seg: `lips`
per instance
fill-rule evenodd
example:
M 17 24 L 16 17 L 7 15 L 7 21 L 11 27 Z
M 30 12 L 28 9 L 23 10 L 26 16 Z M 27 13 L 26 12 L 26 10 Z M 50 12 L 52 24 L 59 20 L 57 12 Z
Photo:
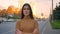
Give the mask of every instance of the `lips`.
M 25 13 L 28 14 L 27 10 Z

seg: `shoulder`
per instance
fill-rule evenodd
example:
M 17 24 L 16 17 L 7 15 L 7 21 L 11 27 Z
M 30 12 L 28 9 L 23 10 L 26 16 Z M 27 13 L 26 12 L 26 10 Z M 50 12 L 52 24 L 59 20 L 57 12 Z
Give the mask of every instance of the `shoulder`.
M 38 24 L 38 21 L 37 20 L 33 20 L 34 23 L 37 24 Z
M 15 22 L 18 24 L 22 22 L 22 19 L 20 19 Z
M 37 23 L 39 21 L 36 20 L 32 20 Z
M 34 23 L 35 27 L 38 27 L 38 21 L 36 20 L 34 20 Z

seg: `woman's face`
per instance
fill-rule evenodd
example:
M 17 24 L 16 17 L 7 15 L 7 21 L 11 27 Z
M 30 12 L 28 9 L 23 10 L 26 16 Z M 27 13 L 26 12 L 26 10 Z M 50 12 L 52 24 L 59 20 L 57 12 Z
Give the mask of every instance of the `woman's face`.
M 24 16 L 27 16 L 31 13 L 30 12 L 29 6 L 25 5 L 27 6 L 24 6 L 23 12 Z

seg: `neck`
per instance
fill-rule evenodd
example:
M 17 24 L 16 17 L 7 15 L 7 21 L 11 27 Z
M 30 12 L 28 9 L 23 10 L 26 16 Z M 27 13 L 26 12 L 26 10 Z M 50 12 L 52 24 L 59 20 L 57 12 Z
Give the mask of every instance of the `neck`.
M 30 19 L 30 16 L 24 16 L 24 19 Z

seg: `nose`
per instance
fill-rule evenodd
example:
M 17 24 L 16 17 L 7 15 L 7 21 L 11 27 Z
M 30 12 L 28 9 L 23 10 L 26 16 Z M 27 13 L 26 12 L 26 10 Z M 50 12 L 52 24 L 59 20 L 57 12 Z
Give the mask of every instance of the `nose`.
M 26 9 L 26 12 L 28 12 L 28 9 Z
M 26 15 L 28 13 L 27 9 L 26 11 Z

